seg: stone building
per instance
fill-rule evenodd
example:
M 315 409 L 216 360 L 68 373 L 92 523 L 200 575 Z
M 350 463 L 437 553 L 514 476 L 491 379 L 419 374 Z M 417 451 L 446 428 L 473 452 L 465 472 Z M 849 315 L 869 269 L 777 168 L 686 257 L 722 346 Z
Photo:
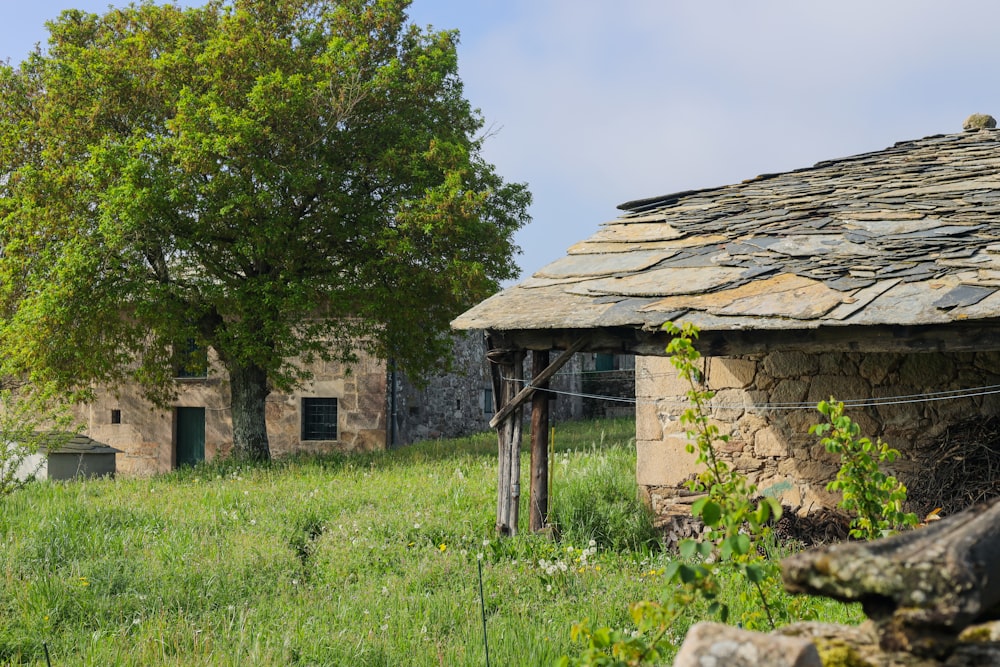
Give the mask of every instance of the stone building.
M 623 214 L 527 280 L 479 304 L 453 322 L 456 328 L 484 329 L 506 350 L 574 349 L 592 353 L 636 354 L 637 480 L 658 513 L 671 514 L 681 501 L 680 489 L 695 469 L 680 422 L 686 388 L 664 355 L 669 338 L 661 329 L 665 322 L 690 322 L 699 328 L 707 387 L 717 391 L 710 416 L 731 439 L 723 452 L 762 489 L 803 514 L 836 503 L 825 487 L 837 468 L 808 428 L 822 417 L 814 409 L 818 400 L 836 397 L 870 437 L 880 437 L 903 452 L 894 469 L 910 486 L 911 497 L 933 502 L 946 468 L 976 477 L 998 466 L 993 444 L 964 452 L 955 435 L 974 424 L 989 426 L 1000 410 L 1000 135 L 990 123 L 958 133 L 902 142 L 881 151 L 821 162 L 812 167 L 754 178 L 734 185 L 662 196 L 622 204 Z M 999 489 L 998 473 L 982 485 L 986 496 Z
M 350 369 L 336 362 L 317 362 L 313 368 L 313 380 L 289 394 L 274 392 L 267 398 L 266 419 L 271 452 L 275 457 L 295 452 L 351 452 L 380 450 L 426 439 L 451 438 L 488 430 L 493 411 L 492 385 L 481 331 L 455 337 L 451 369 L 429 377 L 425 385 L 417 386 L 389 363 L 362 353 Z M 135 388 L 99 389 L 94 400 L 75 409 L 87 435 L 120 450 L 117 459 L 118 474 L 139 475 L 161 472 L 228 453 L 232 443 L 229 388 L 224 376 L 216 367 L 205 374 L 175 378 L 178 396 L 166 410 L 148 403 Z M 559 393 L 551 405 L 556 419 L 565 420 L 582 418 L 580 361 L 571 365 L 553 384 Z

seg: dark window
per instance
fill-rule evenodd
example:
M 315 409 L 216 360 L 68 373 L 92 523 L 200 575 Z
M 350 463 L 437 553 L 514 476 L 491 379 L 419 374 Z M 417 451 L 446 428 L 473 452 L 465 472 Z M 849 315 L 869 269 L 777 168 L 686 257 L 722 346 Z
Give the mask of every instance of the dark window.
M 111 424 L 121 424 L 121 409 L 111 409 Z
M 188 339 L 183 345 L 179 345 L 175 350 L 175 377 L 183 379 L 198 378 L 206 378 L 208 369 L 207 349 L 199 346 L 193 339 Z
M 613 354 L 597 353 L 595 360 L 595 370 L 603 372 L 616 370 L 615 357 Z
M 302 440 L 337 440 L 337 398 L 302 398 Z
M 493 405 L 493 392 L 492 387 L 486 387 L 483 391 L 483 409 L 484 415 L 492 415 L 494 410 Z

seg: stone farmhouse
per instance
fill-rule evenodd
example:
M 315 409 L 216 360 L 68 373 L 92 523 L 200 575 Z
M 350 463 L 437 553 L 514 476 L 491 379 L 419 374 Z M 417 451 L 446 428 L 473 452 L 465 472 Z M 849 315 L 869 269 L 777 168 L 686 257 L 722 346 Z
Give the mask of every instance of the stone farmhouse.
M 824 489 L 838 468 L 808 428 L 821 420 L 815 403 L 836 396 L 868 437 L 879 437 L 903 453 L 893 469 L 908 485 L 917 511 L 978 500 L 1000 490 L 998 447 L 1000 393 L 1000 132 L 989 117 L 964 132 L 901 142 L 884 150 L 827 161 L 792 172 L 762 175 L 737 184 L 628 202 L 619 207 L 624 213 L 533 276 L 474 307 L 452 323 L 458 329 L 485 329 L 499 351 L 573 350 L 636 354 L 637 482 L 659 515 L 688 513 L 683 484 L 696 470 L 679 417 L 686 407 L 685 386 L 664 354 L 669 338 L 661 329 L 665 322 L 691 322 L 700 328 L 705 383 L 716 392 L 710 417 L 731 437 L 723 453 L 763 491 L 803 514 L 834 505 L 837 499 Z
M 272 393 L 267 400 L 266 420 L 272 455 L 279 456 L 295 452 L 354 452 L 380 450 L 427 439 L 456 437 L 489 430 L 489 420 L 494 411 L 491 380 L 481 331 L 455 338 L 453 369 L 428 378 L 427 384 L 420 388 L 386 362 L 364 354 L 350 369 L 336 363 L 316 363 L 311 382 L 290 394 Z M 134 387 L 99 388 L 94 401 L 76 407 L 76 415 L 87 436 L 117 449 L 117 472 L 124 475 L 147 475 L 225 455 L 233 444 L 228 385 L 209 354 L 207 373 L 178 373 L 176 400 L 166 409 L 149 404 Z M 576 419 L 584 416 L 580 371 L 593 356 L 582 355 L 553 385 L 564 395 L 552 404 L 557 419 Z

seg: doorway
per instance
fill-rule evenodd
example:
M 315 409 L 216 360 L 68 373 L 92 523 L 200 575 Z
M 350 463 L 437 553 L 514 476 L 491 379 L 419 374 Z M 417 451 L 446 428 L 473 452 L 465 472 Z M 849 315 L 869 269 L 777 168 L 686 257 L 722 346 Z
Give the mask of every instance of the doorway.
M 177 407 L 176 412 L 176 433 L 175 438 L 176 460 L 176 466 L 194 465 L 204 460 L 205 456 L 205 407 Z

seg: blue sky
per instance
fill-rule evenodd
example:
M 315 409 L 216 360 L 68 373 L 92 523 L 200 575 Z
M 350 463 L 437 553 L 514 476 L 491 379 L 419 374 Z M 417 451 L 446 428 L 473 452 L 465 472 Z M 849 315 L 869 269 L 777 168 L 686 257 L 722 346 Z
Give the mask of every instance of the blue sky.
M 963 119 L 976 111 L 1000 116 L 1000 38 L 1000 4 L 992 0 L 830 0 L 826 2 L 787 0 L 414 0 L 409 13 L 416 23 L 461 31 L 460 70 L 469 100 L 481 110 L 493 132 L 484 152 L 507 180 L 527 182 L 534 196 L 531 224 L 518 234 L 524 277 L 564 254 L 565 249 L 617 215 L 616 206 L 627 200 L 741 181 L 759 174 L 807 166 L 821 160 L 881 149 L 901 140 L 960 131 Z M 34 43 L 45 40 L 44 22 L 68 6 L 103 12 L 108 0 L 5 0 L 0 33 L 0 56 L 18 62 Z

